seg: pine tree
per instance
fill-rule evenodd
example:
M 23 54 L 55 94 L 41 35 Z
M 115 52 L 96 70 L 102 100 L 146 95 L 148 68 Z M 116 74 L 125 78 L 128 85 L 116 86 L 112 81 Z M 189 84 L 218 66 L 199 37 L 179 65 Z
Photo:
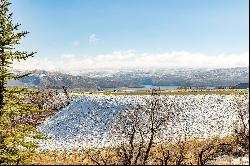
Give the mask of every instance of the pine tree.
M 22 119 L 29 114 L 31 114 L 34 112 L 41 111 L 34 104 L 29 102 L 29 100 L 26 100 L 33 92 L 25 88 L 9 88 L 6 86 L 8 81 L 12 79 L 18 79 L 23 77 L 27 75 L 17 75 L 11 72 L 11 68 L 14 61 L 18 61 L 25 60 L 30 57 L 33 57 L 34 52 L 29 53 L 27 52 L 16 51 L 15 48 L 16 45 L 20 44 L 20 40 L 29 33 L 25 31 L 18 32 L 19 24 L 14 24 L 12 18 L 12 13 L 9 12 L 9 7 L 11 3 L 7 0 L 0 0 L 0 164 L 26 164 L 30 156 L 38 145 L 29 138 L 42 138 L 36 130 L 35 128 L 27 124 L 22 123 Z

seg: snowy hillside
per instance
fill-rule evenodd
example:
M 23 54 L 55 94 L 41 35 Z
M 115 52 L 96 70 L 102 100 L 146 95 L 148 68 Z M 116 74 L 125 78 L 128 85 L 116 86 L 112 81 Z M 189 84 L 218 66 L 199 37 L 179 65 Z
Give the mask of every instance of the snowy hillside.
M 124 110 L 130 106 L 138 104 L 142 105 L 146 105 L 146 99 L 150 99 L 152 96 L 124 96 L 120 95 L 116 96 L 110 95 L 79 95 L 70 105 L 60 111 L 40 125 L 38 129 L 44 134 L 51 137 L 53 139 L 42 141 L 40 143 L 40 149 L 65 149 L 76 148 L 90 146 L 101 146 L 115 144 L 112 140 L 112 136 L 108 134 L 108 128 L 117 112 Z M 177 137 L 186 133 L 188 133 L 187 137 L 195 137 L 204 138 L 212 136 L 221 136 L 229 134 L 233 131 L 233 124 L 236 120 L 235 105 L 235 100 L 243 100 L 247 105 L 248 101 L 248 96 L 218 95 L 175 95 L 171 96 L 161 96 L 161 101 L 166 102 L 174 101 L 179 109 L 173 110 L 169 110 L 173 116 L 173 121 L 167 126 L 168 130 L 163 134 L 165 138 L 168 137 Z M 247 107 L 243 109 L 248 109 Z

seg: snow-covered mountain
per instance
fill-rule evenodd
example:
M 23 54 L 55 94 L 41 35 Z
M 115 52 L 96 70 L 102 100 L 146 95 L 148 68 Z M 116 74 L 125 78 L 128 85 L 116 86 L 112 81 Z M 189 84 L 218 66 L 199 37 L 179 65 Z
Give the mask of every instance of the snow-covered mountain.
M 100 78 L 90 77 L 86 75 L 82 76 L 78 75 L 76 76 L 68 74 L 56 72 L 52 72 L 35 70 L 36 71 L 31 71 L 32 74 L 18 80 L 11 80 L 8 82 L 8 86 L 18 86 L 35 87 L 42 88 L 57 89 L 61 89 L 63 85 L 70 89 L 89 90 L 93 90 L 105 88 L 128 87 L 141 87 L 141 85 L 137 83 L 129 82 L 118 81 L 107 78 Z
M 207 87 L 230 86 L 235 86 L 241 83 L 249 83 L 249 67 L 241 67 L 237 68 L 209 69 L 198 69 L 182 68 L 150 70 L 131 70 L 109 71 L 96 72 L 94 71 L 74 73 L 74 75 L 69 73 L 68 74 L 56 72 L 38 71 L 39 70 L 32 71 L 33 74 L 22 79 L 17 81 L 10 81 L 8 86 L 22 85 L 27 86 L 31 86 L 51 88 L 57 89 L 62 87 L 63 85 L 69 88 L 74 89 L 78 88 L 83 89 L 97 89 L 108 88 L 131 87 L 143 87 L 143 85 L 167 86 L 198 87 Z
M 108 78 L 116 81 L 133 82 L 138 83 L 144 85 L 170 86 L 182 86 L 186 87 L 190 86 L 195 87 L 205 87 L 228 86 L 234 86 L 240 83 L 249 83 L 249 70 L 248 66 L 243 68 L 238 68 L 216 69 L 190 69 L 186 68 L 174 69 L 149 70 L 148 71 L 142 70 L 120 71 L 115 72 L 117 73 L 99 72 L 86 73 L 82 75 L 87 75 L 90 77 L 107 78 L 107 74 L 109 74 Z

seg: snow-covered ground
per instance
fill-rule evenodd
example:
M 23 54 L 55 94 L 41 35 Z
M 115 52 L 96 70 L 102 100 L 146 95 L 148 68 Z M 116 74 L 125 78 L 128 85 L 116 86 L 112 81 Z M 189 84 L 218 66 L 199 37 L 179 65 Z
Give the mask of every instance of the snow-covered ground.
M 223 155 L 221 156 L 220 156 L 213 160 L 208 163 L 208 165 L 249 165 L 249 155 L 246 155 L 242 157 L 237 157 L 230 155 Z
M 147 105 L 146 99 L 150 99 L 152 96 L 118 95 L 80 95 L 68 106 L 64 108 L 53 116 L 45 120 L 38 128 L 42 133 L 52 138 L 48 140 L 39 141 L 41 150 L 46 149 L 64 149 L 79 148 L 93 146 L 102 146 L 114 144 L 108 131 L 108 127 L 112 122 L 113 118 L 117 112 L 124 110 L 130 106 L 138 104 L 143 105 Z M 176 137 L 185 133 L 190 137 L 204 138 L 212 136 L 222 136 L 230 134 L 233 130 L 233 124 L 237 118 L 235 103 L 236 100 L 241 100 L 247 103 L 248 101 L 248 96 L 220 95 L 173 95 L 169 96 L 161 96 L 161 100 L 166 103 L 173 101 L 181 109 L 169 110 L 172 112 L 174 120 L 169 124 L 168 129 L 164 134 L 165 137 Z

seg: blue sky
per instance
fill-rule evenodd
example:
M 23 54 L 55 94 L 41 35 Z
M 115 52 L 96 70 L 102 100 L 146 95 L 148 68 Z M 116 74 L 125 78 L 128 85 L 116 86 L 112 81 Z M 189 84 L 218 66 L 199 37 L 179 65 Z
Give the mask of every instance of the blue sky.
M 23 41 L 21 48 L 28 50 L 33 50 L 38 52 L 36 56 L 39 58 L 46 58 L 55 59 L 66 54 L 74 55 L 76 57 L 92 57 L 102 54 L 107 54 L 118 51 L 134 50 L 141 53 L 154 54 L 177 51 L 184 51 L 209 55 L 226 54 L 237 54 L 249 51 L 249 4 L 248 0 L 12 0 L 12 5 L 11 9 L 14 13 L 14 20 L 22 24 L 21 29 L 32 32 Z

